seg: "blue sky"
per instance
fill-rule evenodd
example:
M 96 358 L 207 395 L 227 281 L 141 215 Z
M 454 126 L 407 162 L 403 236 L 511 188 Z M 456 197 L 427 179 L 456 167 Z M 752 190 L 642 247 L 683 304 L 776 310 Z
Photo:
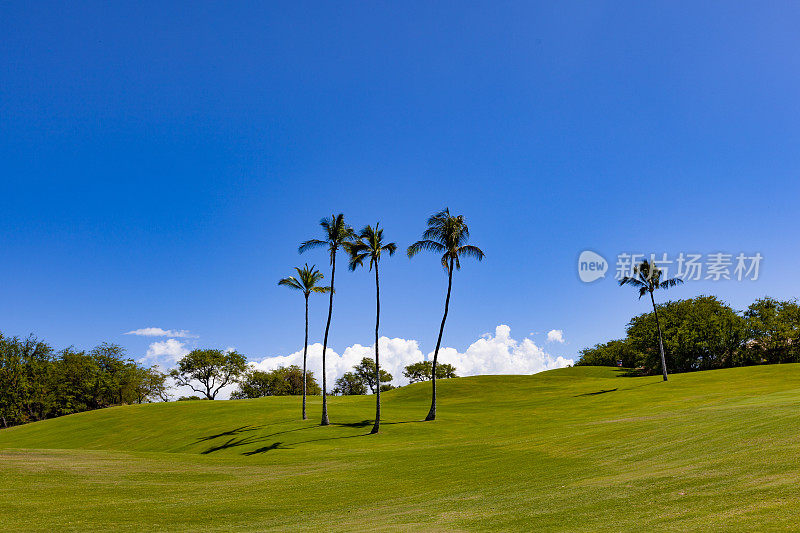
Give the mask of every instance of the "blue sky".
M 579 281 L 575 266 L 581 250 L 593 249 L 611 260 L 619 252 L 760 252 L 764 258 L 757 282 L 691 282 L 669 293 L 674 298 L 713 293 L 740 309 L 764 294 L 787 299 L 800 295 L 797 214 L 800 162 L 800 4 L 789 2 L 552 3 L 508 2 L 219 3 L 111 2 L 49 3 L 5 2 L 0 6 L 0 287 L 0 331 L 7 335 L 36 334 L 58 347 L 118 342 L 138 359 L 157 338 L 122 334 L 146 326 L 192 332 L 184 346 L 233 346 L 254 360 L 291 353 L 302 343 L 302 298 L 275 284 L 305 260 L 328 269 L 323 251 L 297 256 L 298 242 L 319 235 L 318 219 L 342 211 L 355 227 L 379 221 L 402 249 L 420 236 L 426 216 L 446 206 L 467 218 L 474 243 L 487 252 L 484 263 L 467 262 L 457 275 L 444 345 L 461 350 L 504 323 L 518 342 L 527 337 L 554 356 L 574 357 L 579 348 L 622 335 L 628 319 L 648 306 L 609 278 L 587 285 Z M 423 353 L 433 349 L 447 281 L 435 257 L 398 255 L 382 263 L 383 335 L 417 340 Z M 374 287 L 368 273 L 339 271 L 331 347 L 340 353 L 352 344 L 371 344 Z M 326 301 L 312 301 L 312 341 L 321 340 Z M 566 343 L 544 341 L 550 329 L 562 329 Z

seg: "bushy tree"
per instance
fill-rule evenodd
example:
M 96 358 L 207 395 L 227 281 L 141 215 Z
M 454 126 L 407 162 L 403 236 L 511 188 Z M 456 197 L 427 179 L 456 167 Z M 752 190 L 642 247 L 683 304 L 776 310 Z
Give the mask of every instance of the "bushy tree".
M 634 368 L 640 366 L 644 360 L 644 354 L 636 350 L 628 340 L 614 340 L 601 344 L 597 344 L 593 347 L 584 349 L 580 351 L 580 359 L 574 364 L 577 366 L 621 366 L 627 368 Z
M 748 342 L 745 364 L 800 362 L 800 306 L 796 300 L 780 301 L 773 298 L 766 297 L 757 300 L 747 308 L 744 314 L 746 325 Z
M 288 367 L 280 367 L 274 370 L 268 371 L 253 370 L 247 373 L 239 384 L 239 388 L 231 394 L 231 399 L 242 399 L 272 396 L 300 395 L 304 393 L 303 382 L 303 370 L 294 364 Z M 306 372 L 306 394 L 319 395 L 321 390 L 315 379 L 312 372 Z
M 365 395 L 367 392 L 367 386 L 362 378 L 354 372 L 347 372 L 336 380 L 335 387 L 332 392 L 336 395 Z
M 376 363 L 372 358 L 364 357 L 359 364 L 354 367 L 353 371 L 369 389 L 371 393 L 375 394 L 378 389 L 376 371 Z M 381 386 L 392 381 L 393 376 L 382 368 L 380 371 L 380 376 Z
M 171 371 L 170 375 L 178 386 L 186 386 L 198 393 L 203 394 L 208 400 L 214 400 L 219 391 L 225 386 L 236 382 L 247 370 L 247 359 L 236 351 L 227 352 L 217 349 L 195 349 L 178 361 L 178 368 Z
M 432 379 L 432 368 L 433 366 L 431 361 L 422 361 L 405 366 L 403 374 L 412 383 L 424 381 L 428 381 Z M 445 379 L 458 377 L 454 366 L 446 363 L 437 364 L 436 379 Z

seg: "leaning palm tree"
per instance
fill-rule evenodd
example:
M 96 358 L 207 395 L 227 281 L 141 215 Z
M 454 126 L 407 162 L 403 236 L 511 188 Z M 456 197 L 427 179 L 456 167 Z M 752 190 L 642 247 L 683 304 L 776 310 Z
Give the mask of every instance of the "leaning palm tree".
M 434 353 L 432 368 L 432 404 L 426 420 L 434 420 L 436 416 L 436 374 L 438 355 L 446 319 L 448 314 L 452 283 L 453 268 L 460 270 L 460 257 L 472 257 L 480 261 L 484 258 L 484 253 L 478 247 L 466 244 L 469 238 L 469 231 L 462 215 L 454 216 L 450 214 L 449 209 L 445 209 L 429 217 L 427 222 L 428 228 L 424 231 L 422 240 L 416 242 L 407 248 L 409 258 L 424 250 L 442 254 L 441 263 L 448 275 L 448 286 L 444 312 Z
M 338 248 L 354 240 L 354 231 L 344 221 L 343 213 L 320 220 L 320 225 L 323 229 L 325 239 L 313 239 L 303 242 L 297 250 L 301 253 L 313 248 L 327 246 L 330 254 L 331 276 L 329 307 L 323 343 L 322 364 L 322 376 L 323 384 L 322 389 L 323 401 L 321 425 L 325 426 L 329 425 L 329 421 L 327 409 L 326 368 L 326 354 L 329 331 L 331 322 L 334 292 L 335 261 Z
M 307 388 L 307 379 L 306 375 L 307 369 L 308 327 L 309 322 L 308 318 L 309 302 L 309 297 L 311 293 L 327 293 L 331 291 L 331 287 L 319 286 L 316 284 L 323 279 L 324 275 L 312 265 L 310 268 L 306 262 L 303 268 L 295 267 L 297 277 L 292 276 L 281 279 L 277 284 L 301 291 L 305 299 L 305 337 L 303 355 L 303 387 L 302 410 L 302 419 L 307 420 L 306 406 Z
M 619 280 L 619 286 L 630 285 L 639 289 L 639 299 L 649 292 L 654 311 L 658 333 L 660 354 L 663 377 L 664 382 L 668 380 L 668 376 L 662 337 L 658 313 L 653 294 L 656 289 L 667 289 L 684 282 L 679 278 L 666 279 L 662 280 L 663 271 L 656 266 L 650 264 L 646 259 L 634 267 L 633 276 L 626 276 Z
M 397 248 L 395 242 L 384 244 L 383 239 L 383 231 L 377 223 L 375 228 L 368 225 L 361 230 L 355 241 L 346 245 L 350 258 L 349 268 L 353 271 L 358 267 L 364 265 L 364 261 L 368 258 L 370 271 L 374 266 L 376 289 L 376 312 L 375 335 L 375 361 L 376 391 L 376 419 L 370 434 L 379 433 L 381 410 L 380 395 L 381 383 L 379 351 L 380 298 L 378 264 L 381 258 L 382 252 L 387 252 L 390 256 L 394 254 Z

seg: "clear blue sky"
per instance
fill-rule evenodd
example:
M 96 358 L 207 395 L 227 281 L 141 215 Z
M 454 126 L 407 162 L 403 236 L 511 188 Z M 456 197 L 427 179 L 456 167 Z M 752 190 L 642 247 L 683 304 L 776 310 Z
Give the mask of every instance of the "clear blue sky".
M 58 347 L 118 341 L 139 357 L 151 340 L 121 334 L 147 326 L 190 330 L 197 346 L 233 346 L 254 359 L 295 351 L 302 343 L 302 298 L 275 284 L 296 265 L 313 261 L 327 270 L 324 252 L 297 255 L 298 242 L 318 235 L 318 219 L 341 210 L 356 227 L 379 220 L 402 249 L 420 236 L 426 216 L 446 206 L 467 217 L 474 240 L 488 255 L 482 264 L 467 262 L 457 276 L 444 344 L 461 349 L 499 324 L 509 324 L 515 338 L 562 328 L 568 343 L 547 348 L 556 355 L 571 355 L 584 346 L 622 335 L 627 320 L 648 306 L 609 278 L 587 286 L 578 280 L 575 263 L 581 250 L 594 249 L 609 258 L 622 251 L 760 252 L 765 259 L 757 282 L 688 283 L 670 294 L 674 299 L 713 292 L 740 309 L 764 294 L 785 298 L 800 296 L 797 206 L 800 190 L 800 5 L 795 2 L 593 2 L 577 3 L 485 2 L 284 2 L 2 2 L 0 12 L 0 330 L 7 335 L 37 334 Z M 383 263 L 383 334 L 419 340 L 425 353 L 433 349 L 447 280 L 433 256 L 409 259 L 399 254 Z M 331 343 L 336 350 L 372 342 L 373 288 L 369 274 L 340 271 Z M 312 340 L 320 340 L 326 303 L 318 298 L 312 314 Z

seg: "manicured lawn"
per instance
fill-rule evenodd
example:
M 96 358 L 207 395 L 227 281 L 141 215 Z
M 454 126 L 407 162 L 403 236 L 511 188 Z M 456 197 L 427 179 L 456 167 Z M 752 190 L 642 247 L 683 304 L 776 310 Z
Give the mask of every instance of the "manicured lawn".
M 429 404 L 429 384 L 412 385 L 383 395 L 385 423 L 379 436 L 368 436 L 374 405 L 371 397 L 331 398 L 331 427 L 317 427 L 320 400 L 311 400 L 312 421 L 299 421 L 299 398 L 270 398 L 243 401 L 185 402 L 122 407 L 81 414 L 0 431 L 0 529 L 7 530 L 318 530 L 654 530 L 766 530 L 798 528 L 800 501 L 800 365 L 776 365 L 677 375 L 664 384 L 660 377 L 628 378 L 615 369 L 571 368 L 529 376 L 485 376 L 440 381 L 439 421 L 421 423 Z

